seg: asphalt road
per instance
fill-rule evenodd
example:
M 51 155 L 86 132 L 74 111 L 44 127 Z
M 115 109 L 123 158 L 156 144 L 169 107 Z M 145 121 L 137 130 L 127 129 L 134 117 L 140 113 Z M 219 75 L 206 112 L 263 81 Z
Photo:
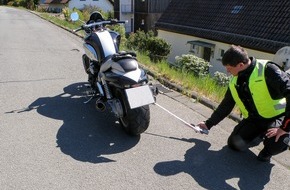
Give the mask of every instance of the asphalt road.
M 261 149 L 261 145 L 242 153 L 233 152 L 226 147 L 227 138 L 235 122 L 228 118 L 211 130 L 209 135 L 198 134 L 155 105 L 151 105 L 151 122 L 148 130 L 139 137 L 130 137 L 123 132 L 112 113 L 106 111 L 101 113 L 94 110 L 94 103 L 84 104 L 85 99 L 84 94 L 86 77 L 81 63 L 82 47 L 81 39 L 27 11 L 4 7 L 0 7 L 0 99 L 1 103 L 0 112 L 0 188 L 4 190 L 46 190 L 98 189 L 111 190 L 156 190 L 229 189 L 252 189 L 257 190 L 266 189 L 287 190 L 290 185 L 290 156 L 289 151 L 273 158 L 271 163 L 262 163 L 256 160 L 256 155 Z M 211 114 L 212 110 L 174 91 L 166 90 L 164 95 L 159 95 L 157 99 L 158 103 L 186 121 L 192 123 L 196 123 L 203 120 Z

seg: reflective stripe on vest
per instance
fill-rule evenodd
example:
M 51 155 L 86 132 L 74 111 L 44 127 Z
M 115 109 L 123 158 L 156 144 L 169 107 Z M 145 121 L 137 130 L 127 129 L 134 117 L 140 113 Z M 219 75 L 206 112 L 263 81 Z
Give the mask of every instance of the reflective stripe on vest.
M 253 71 L 250 76 L 249 81 L 249 89 L 251 93 L 254 103 L 259 115 L 263 117 L 264 118 L 271 118 L 281 114 L 285 112 L 286 103 L 286 99 L 284 98 L 276 100 L 272 99 L 267 87 L 266 81 L 264 76 L 265 68 L 267 61 L 261 60 L 256 60 L 256 65 Z M 232 95 L 238 107 L 239 107 L 244 118 L 248 118 L 249 114 L 245 107 L 243 103 L 240 99 L 237 91 L 235 85 L 236 87 L 237 82 L 237 78 L 235 75 L 230 82 L 229 87 Z

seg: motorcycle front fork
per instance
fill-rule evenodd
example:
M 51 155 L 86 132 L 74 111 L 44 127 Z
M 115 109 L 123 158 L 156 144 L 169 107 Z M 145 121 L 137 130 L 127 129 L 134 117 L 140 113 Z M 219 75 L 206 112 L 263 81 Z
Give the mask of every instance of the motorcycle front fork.
M 84 69 L 87 74 L 89 74 L 89 70 L 90 62 L 89 58 L 85 55 L 87 54 L 83 54 L 82 59 Z

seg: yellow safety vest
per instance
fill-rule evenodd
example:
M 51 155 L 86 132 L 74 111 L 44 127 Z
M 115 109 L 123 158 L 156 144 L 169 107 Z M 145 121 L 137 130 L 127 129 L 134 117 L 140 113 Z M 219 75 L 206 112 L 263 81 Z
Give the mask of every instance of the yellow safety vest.
M 264 118 L 271 118 L 279 115 L 285 112 L 286 103 L 286 99 L 285 98 L 274 100 L 272 99 L 270 94 L 268 90 L 264 74 L 265 72 L 265 66 L 267 62 L 268 61 L 262 60 L 256 60 L 256 65 L 253 71 L 250 76 L 249 81 L 249 87 L 254 103 L 259 115 L 263 117 Z M 229 84 L 229 87 L 232 95 L 244 118 L 248 118 L 249 114 L 239 96 L 236 89 L 237 80 L 238 76 L 234 76 L 231 80 Z

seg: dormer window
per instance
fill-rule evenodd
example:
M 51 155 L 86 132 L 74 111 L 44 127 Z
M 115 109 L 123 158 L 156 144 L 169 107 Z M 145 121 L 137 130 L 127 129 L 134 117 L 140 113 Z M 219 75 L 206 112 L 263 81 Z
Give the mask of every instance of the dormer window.
M 233 14 L 238 14 L 241 10 L 243 7 L 244 6 L 234 6 L 231 12 Z

